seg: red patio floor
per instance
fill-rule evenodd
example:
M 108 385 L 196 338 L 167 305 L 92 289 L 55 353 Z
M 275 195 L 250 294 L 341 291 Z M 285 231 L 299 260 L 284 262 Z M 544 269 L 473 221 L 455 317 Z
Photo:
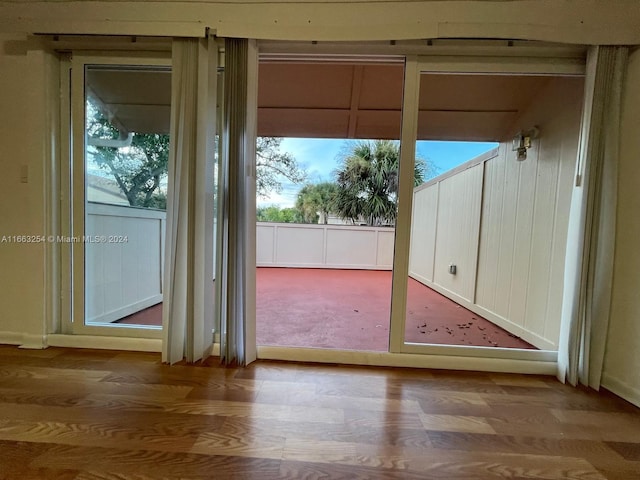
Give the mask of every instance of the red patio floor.
M 259 268 L 257 272 L 257 339 L 259 345 L 298 346 L 341 349 L 387 351 L 389 338 L 392 272 L 387 271 L 320 269 Z M 533 346 L 414 280 L 409 278 L 405 341 L 419 343 L 466 345 L 532 349 Z
M 388 271 L 285 268 L 258 268 L 256 281 L 257 295 L 257 345 L 288 346 L 377 351 L 388 351 L 392 273 Z M 414 280 L 409 278 L 405 341 L 419 343 L 482 346 L 531 349 L 535 347 Z M 161 325 L 161 304 L 120 320 L 119 323 L 153 325 Z

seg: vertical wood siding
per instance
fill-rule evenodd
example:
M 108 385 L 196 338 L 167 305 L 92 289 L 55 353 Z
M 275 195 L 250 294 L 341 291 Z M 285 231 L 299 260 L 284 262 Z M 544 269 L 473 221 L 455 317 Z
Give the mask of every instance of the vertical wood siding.
M 535 141 L 525 161 L 516 161 L 509 141 L 501 143 L 496 156 L 477 165 L 415 190 L 410 263 L 410 275 L 525 339 L 540 348 L 557 349 L 560 322 L 567 223 L 577 149 L 582 79 L 560 78 L 551 80 L 514 127 L 514 131 L 536 125 L 540 127 L 540 138 Z M 448 273 L 449 263 L 457 264 L 456 276 Z
M 165 212 L 111 205 L 89 203 L 87 206 L 86 235 L 103 239 L 96 243 L 85 242 L 86 267 L 85 288 L 86 318 L 89 323 L 114 321 L 162 301 L 163 248 L 165 224 Z

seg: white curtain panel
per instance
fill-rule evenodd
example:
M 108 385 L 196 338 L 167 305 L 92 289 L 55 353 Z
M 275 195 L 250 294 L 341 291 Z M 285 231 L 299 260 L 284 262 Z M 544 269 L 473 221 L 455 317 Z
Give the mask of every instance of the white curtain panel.
M 223 134 L 222 139 L 223 151 L 220 171 L 218 215 L 219 243 L 218 269 L 216 275 L 217 295 L 220 299 L 217 310 L 220 326 L 220 357 L 223 364 L 245 366 L 256 359 L 255 336 L 255 240 L 255 207 L 255 170 L 257 53 L 255 42 L 245 39 L 225 39 L 224 106 Z
M 597 46 L 591 48 L 588 55 L 579 153 L 576 171 L 576 183 L 572 194 L 565 266 L 562 319 L 558 358 L 558 378 L 574 385 L 581 383 L 599 390 L 603 366 L 610 313 L 616 219 L 618 161 L 621 96 L 628 56 L 628 47 Z
M 167 231 L 165 249 L 165 267 L 163 301 L 163 362 L 174 363 L 185 359 L 191 363 L 210 356 L 213 343 L 213 177 L 214 161 L 217 49 L 212 39 L 174 39 L 172 50 L 172 93 L 169 171 L 167 202 Z

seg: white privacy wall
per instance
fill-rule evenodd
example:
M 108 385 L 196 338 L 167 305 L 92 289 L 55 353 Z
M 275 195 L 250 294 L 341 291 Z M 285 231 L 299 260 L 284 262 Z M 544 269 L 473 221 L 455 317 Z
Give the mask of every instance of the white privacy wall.
M 445 176 L 416 188 L 414 196 L 410 258 L 410 276 L 424 283 L 437 285 L 458 300 L 473 302 L 474 297 L 478 248 L 477 241 L 480 223 L 480 208 L 482 197 L 482 162 L 453 174 Z M 456 265 L 456 276 L 449 273 L 449 265 Z
M 366 269 L 391 270 L 393 261 L 394 235 L 394 228 L 336 225 L 286 224 L 259 222 L 256 229 L 257 267 L 280 267 Z
M 536 125 L 540 128 L 540 138 L 534 142 L 525 161 L 517 162 L 509 140 L 502 143 L 492 158 L 478 158 L 450 176 L 446 174 L 415 190 L 410 263 L 410 276 L 435 289 L 540 348 L 557 349 L 560 322 L 567 221 L 577 151 L 582 87 L 582 80 L 577 78 L 559 78 L 550 80 L 513 127 L 514 132 Z M 449 264 L 456 264 L 457 274 L 452 276 L 448 271 Z
M 85 243 L 85 299 L 86 321 L 90 323 L 103 322 L 112 322 L 162 301 L 163 250 L 166 212 L 144 209 L 102 204 L 87 203 L 85 233 L 89 236 L 103 236 L 107 239 L 98 243 Z M 126 241 L 122 241 L 119 237 L 126 237 Z

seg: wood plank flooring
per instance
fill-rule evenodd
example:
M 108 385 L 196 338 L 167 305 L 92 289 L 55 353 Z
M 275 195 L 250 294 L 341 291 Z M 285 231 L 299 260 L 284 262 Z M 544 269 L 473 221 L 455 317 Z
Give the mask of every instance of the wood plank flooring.
M 245 369 L 221 368 L 213 358 L 199 366 L 163 366 L 157 354 L 53 348 L 36 351 L 0 345 L 0 479 L 135 479 L 453 479 L 457 480 L 510 479 L 640 480 L 640 410 L 607 392 L 597 393 L 562 385 L 553 378 L 502 374 L 331 366 L 260 361 Z

